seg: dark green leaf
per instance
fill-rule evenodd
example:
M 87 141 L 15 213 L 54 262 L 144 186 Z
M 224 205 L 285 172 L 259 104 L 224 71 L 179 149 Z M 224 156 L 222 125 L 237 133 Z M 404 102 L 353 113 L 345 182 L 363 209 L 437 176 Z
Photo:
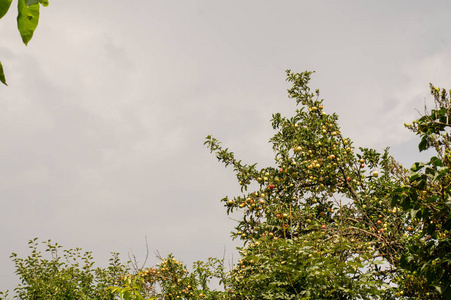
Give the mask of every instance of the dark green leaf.
M 40 8 L 39 4 L 36 4 L 29 6 L 26 5 L 25 0 L 19 0 L 18 5 L 18 9 L 17 26 L 23 41 L 26 46 L 30 41 L 36 28 L 38 24 L 39 18 L 39 8 Z
M 427 136 L 423 136 L 418 146 L 420 152 L 426 150 L 428 146 Z
M 435 157 L 433 157 L 429 160 L 431 161 L 433 165 L 441 167 L 442 165 L 443 167 L 443 163 L 442 160 L 434 156 Z
M 424 167 L 425 164 L 421 162 L 415 162 L 412 166 L 410 170 L 413 172 L 417 172 Z
M 0 61 L 0 80 L 3 84 L 7 85 L 6 82 L 6 80 L 4 74 L 3 67 Z
M 7 13 L 12 2 L 12 0 L 0 0 L 0 19 Z
M 413 207 L 411 205 L 410 198 L 408 197 L 406 197 L 401 204 L 401 205 L 404 210 L 407 210 Z

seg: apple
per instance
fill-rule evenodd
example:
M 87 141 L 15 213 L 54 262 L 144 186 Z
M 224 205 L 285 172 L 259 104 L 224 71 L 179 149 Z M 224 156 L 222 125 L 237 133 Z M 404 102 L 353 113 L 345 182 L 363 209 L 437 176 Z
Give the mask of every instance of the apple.
M 378 175 L 379 175 L 377 171 L 374 171 L 373 174 L 374 177 L 378 177 Z
M 324 229 L 326 229 L 328 227 L 324 224 L 322 224 L 321 228 Z
M 267 187 L 270 189 L 270 190 L 274 188 L 275 186 L 271 184 Z

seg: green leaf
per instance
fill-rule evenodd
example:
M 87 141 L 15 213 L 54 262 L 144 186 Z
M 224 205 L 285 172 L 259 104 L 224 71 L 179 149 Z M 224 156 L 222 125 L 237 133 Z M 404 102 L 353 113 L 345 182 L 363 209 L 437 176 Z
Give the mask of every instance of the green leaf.
M 433 156 L 430 160 L 430 163 L 431 161 L 433 165 L 441 167 L 443 166 L 443 164 L 442 160 L 434 156 L 434 158 Z
M 7 13 L 12 2 L 12 0 L 0 0 L 0 19 Z
M 423 136 L 418 146 L 420 152 L 425 150 L 429 147 L 428 146 L 427 136 Z
M 425 166 L 425 164 L 421 162 L 415 162 L 412 166 L 410 170 L 413 172 L 417 172 Z
M 18 8 L 17 25 L 23 41 L 26 46 L 30 41 L 36 28 L 38 24 L 39 18 L 39 8 L 40 8 L 39 4 L 35 4 L 28 7 L 25 2 L 27 0 L 19 0 L 18 4 Z
M 3 67 L 0 61 L 0 80 L 3 84 L 7 85 L 6 80 L 4 74 Z

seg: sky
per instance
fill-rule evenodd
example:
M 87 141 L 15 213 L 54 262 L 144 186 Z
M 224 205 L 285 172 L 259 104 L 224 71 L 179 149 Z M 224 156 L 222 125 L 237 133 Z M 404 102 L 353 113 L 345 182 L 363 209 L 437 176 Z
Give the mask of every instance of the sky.
M 159 262 L 152 254 L 158 250 L 163 256 L 172 253 L 186 264 L 209 257 L 226 257 L 227 262 L 237 259 L 236 245 L 230 238 L 235 222 L 228 217 L 219 199 L 239 195 L 240 191 L 232 170 L 224 168 L 203 144 L 206 136 L 212 134 L 245 162 L 263 167 L 273 164 L 273 151 L 268 141 L 274 133 L 270 125 L 272 113 L 294 116 L 295 104 L 287 96 L 286 68 L 294 72 L 315 71 L 310 87 L 320 89 L 325 111 L 338 113 L 342 133 L 352 139 L 356 147 L 372 147 L 380 151 L 389 146 L 394 157 L 407 167 L 417 160 L 426 160 L 430 153 L 417 153 L 418 138 L 402 125 L 417 118 L 431 100 L 428 83 L 451 89 L 451 25 L 449 1 L 269 1 L 243 0 L 154 1 L 78 0 L 74 1 L 51 1 L 48 7 L 42 8 L 39 25 L 28 47 L 23 45 L 15 24 L 16 2 L 0 23 L 0 56 L 9 86 L 0 87 L 0 290 L 13 289 L 18 281 L 10 254 L 29 255 L 27 241 L 36 237 L 42 241 L 50 239 L 68 248 L 80 247 L 92 253 L 98 266 L 106 266 L 111 252 L 120 252 L 125 261 L 132 252 L 141 263 L 146 255 L 146 239 L 151 253 L 148 266 Z

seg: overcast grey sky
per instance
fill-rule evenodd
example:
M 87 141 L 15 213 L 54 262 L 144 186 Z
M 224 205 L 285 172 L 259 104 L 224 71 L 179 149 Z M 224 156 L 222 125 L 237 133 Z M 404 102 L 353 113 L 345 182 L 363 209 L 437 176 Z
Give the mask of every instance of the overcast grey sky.
M 395 157 L 408 166 L 419 158 L 416 137 L 403 127 L 403 123 L 412 121 L 429 98 L 428 83 L 451 89 L 451 3 L 447 1 L 209 1 L 133 1 L 97 0 L 55 1 L 42 10 L 40 24 L 27 48 L 22 44 L 15 23 L 15 6 L 0 23 L 0 59 L 4 66 L 9 87 L 0 86 L 0 237 L 0 290 L 12 289 L 17 282 L 13 264 L 9 258 L 11 252 L 27 255 L 27 241 L 35 237 L 54 240 L 67 248 L 78 247 L 93 251 L 97 262 L 104 266 L 111 251 L 122 252 L 124 259 L 131 249 L 139 259 L 144 259 L 146 235 L 151 251 L 158 249 L 163 256 L 171 252 L 186 263 L 212 256 L 222 257 L 225 245 L 227 258 L 235 251 L 229 235 L 234 225 L 219 200 L 227 195 L 238 195 L 239 190 L 232 171 L 223 167 L 203 145 L 205 135 L 213 134 L 247 163 L 259 162 L 261 167 L 272 163 L 273 154 L 268 141 L 273 133 L 269 121 L 275 111 L 292 116 L 295 107 L 286 95 L 285 69 L 296 71 L 315 70 L 311 86 L 321 89 L 325 110 L 339 114 L 343 133 L 354 140 L 355 145 L 380 149 L 391 146 Z

